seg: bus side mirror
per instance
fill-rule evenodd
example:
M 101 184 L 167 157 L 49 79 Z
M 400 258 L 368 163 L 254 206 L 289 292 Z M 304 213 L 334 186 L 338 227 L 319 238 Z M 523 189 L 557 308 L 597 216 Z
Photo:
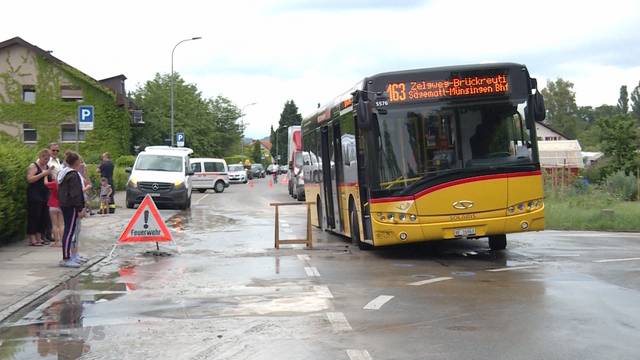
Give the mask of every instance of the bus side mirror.
M 353 97 L 354 97 L 353 101 L 357 125 L 361 128 L 368 129 L 370 125 L 370 112 L 371 114 L 370 105 L 370 101 L 366 97 L 364 92 L 358 90 L 352 93 Z
M 534 119 L 539 122 L 543 121 L 546 117 L 546 110 L 543 96 L 536 90 L 535 94 L 533 95 L 534 109 Z

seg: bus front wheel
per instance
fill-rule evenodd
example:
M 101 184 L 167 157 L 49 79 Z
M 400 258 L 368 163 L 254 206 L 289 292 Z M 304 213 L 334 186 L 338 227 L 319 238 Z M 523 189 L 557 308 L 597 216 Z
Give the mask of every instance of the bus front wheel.
M 505 233 L 501 235 L 497 235 L 489 236 L 489 246 L 491 250 L 502 250 L 506 249 L 506 247 L 507 241 Z
M 371 249 L 371 245 L 364 242 L 360 241 L 360 233 L 357 211 L 355 210 L 355 206 L 350 206 L 350 213 L 349 217 L 350 223 L 350 230 L 352 242 L 352 245 L 357 245 L 360 250 L 367 250 Z

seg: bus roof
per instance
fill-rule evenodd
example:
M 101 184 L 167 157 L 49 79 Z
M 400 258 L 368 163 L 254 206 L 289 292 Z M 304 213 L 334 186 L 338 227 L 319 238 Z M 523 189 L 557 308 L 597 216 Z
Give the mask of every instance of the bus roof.
M 455 72 L 481 71 L 500 69 L 516 69 L 527 70 L 526 65 L 510 62 L 504 62 L 502 63 L 488 63 L 447 66 L 393 71 L 380 73 L 367 77 L 355 84 L 352 88 L 320 106 L 314 112 L 303 118 L 302 126 L 304 127 L 307 122 L 315 118 L 319 122 L 332 117 L 331 110 L 338 106 L 343 111 L 347 112 L 352 110 L 351 102 L 353 92 L 357 90 L 366 90 L 368 84 L 372 83 L 379 78 L 388 78 L 410 76 L 416 74 L 446 72 L 450 73 Z

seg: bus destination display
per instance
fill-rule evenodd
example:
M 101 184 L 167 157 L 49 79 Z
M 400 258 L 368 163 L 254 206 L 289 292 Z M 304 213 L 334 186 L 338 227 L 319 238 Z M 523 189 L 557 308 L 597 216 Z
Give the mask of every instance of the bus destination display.
M 479 95 L 483 96 L 490 95 L 504 95 L 508 94 L 510 86 L 508 78 L 506 74 L 497 74 L 495 75 L 489 75 L 458 77 L 453 77 L 447 80 L 411 80 L 404 82 L 393 82 L 388 84 L 386 90 L 388 94 L 390 103 L 398 103 L 407 101 L 428 100 Z

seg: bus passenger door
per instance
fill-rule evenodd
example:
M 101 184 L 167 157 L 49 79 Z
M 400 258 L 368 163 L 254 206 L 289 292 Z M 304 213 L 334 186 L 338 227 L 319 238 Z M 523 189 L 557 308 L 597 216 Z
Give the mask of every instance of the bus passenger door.
M 335 165 L 332 160 L 331 154 L 332 144 L 330 144 L 332 138 L 330 134 L 328 125 L 321 128 L 321 147 L 322 169 L 322 184 L 321 189 L 323 194 L 322 199 L 325 211 L 327 228 L 331 229 L 335 229 L 334 204 L 333 200 L 334 196 L 332 182 L 332 170 Z
M 343 195 L 344 187 L 340 188 L 344 183 L 344 172 L 342 156 L 341 134 L 339 122 L 333 123 L 333 140 L 332 138 L 333 148 L 332 161 L 334 164 L 333 168 L 334 170 L 332 176 L 332 184 L 334 208 L 335 229 L 340 232 L 344 233 L 342 210 L 343 206 Z

